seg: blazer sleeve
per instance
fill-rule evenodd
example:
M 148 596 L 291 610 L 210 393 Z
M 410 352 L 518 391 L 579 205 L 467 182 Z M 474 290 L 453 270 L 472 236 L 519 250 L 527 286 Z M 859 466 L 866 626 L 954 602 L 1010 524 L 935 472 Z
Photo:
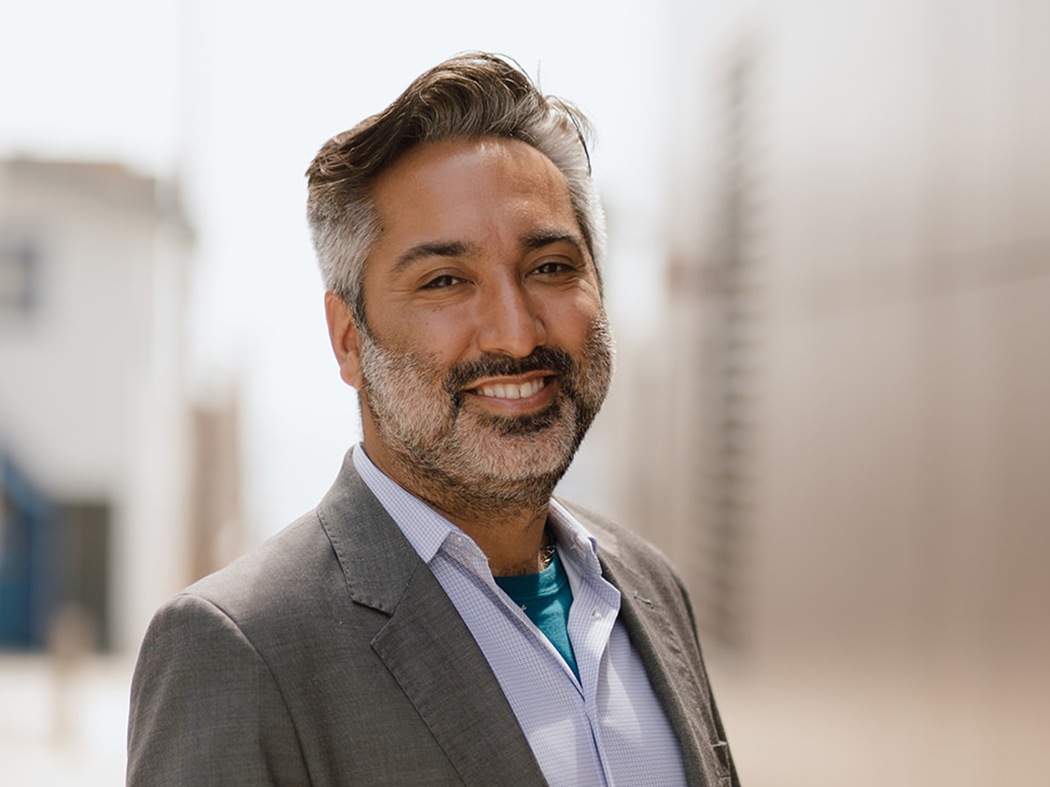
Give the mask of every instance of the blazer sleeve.
M 191 787 L 235 787 L 239 785 L 300 785 L 309 783 L 299 742 L 285 702 L 268 666 L 235 622 L 213 603 L 192 594 L 181 594 L 158 612 L 147 631 L 133 678 L 129 721 L 127 787 L 180 786 Z

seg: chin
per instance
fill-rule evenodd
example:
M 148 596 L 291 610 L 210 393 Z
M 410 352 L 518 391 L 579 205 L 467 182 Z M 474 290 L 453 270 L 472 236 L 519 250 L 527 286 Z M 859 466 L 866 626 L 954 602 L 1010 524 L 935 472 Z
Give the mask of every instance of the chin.
M 567 469 L 583 436 L 574 409 L 562 401 L 543 413 L 526 418 L 504 419 L 468 418 L 461 421 L 450 441 L 446 457 L 453 460 L 464 475 L 500 483 L 527 482 L 533 479 L 554 477 L 556 482 Z

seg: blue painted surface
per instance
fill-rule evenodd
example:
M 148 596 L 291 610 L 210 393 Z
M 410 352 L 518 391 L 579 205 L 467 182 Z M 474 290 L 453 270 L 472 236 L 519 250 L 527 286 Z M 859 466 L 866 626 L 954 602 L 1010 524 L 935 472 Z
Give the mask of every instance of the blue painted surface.
M 44 495 L 37 490 L 7 455 L 0 455 L 0 490 L 4 505 L 3 541 L 0 545 L 0 648 L 38 650 L 46 647 L 48 626 L 60 594 L 61 564 L 53 507 Z

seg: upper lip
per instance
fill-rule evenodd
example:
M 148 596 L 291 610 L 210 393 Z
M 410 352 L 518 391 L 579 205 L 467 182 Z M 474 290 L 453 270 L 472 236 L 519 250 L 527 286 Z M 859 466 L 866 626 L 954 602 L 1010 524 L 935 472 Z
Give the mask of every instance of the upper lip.
M 482 378 L 471 382 L 464 390 L 470 391 L 492 386 L 497 385 L 519 385 L 539 379 L 553 377 L 555 373 L 549 370 L 542 370 L 521 375 L 503 376 L 494 376 Z

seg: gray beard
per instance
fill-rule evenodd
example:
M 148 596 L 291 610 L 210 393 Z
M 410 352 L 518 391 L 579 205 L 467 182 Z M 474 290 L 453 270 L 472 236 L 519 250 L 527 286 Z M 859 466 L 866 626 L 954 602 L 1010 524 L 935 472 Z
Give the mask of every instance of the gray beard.
M 560 349 L 539 348 L 525 360 L 494 356 L 445 368 L 431 356 L 382 348 L 367 330 L 361 332 L 362 397 L 368 408 L 380 440 L 397 463 L 398 479 L 415 494 L 445 513 L 493 518 L 514 509 L 536 509 L 547 504 L 605 398 L 613 367 L 613 343 L 604 314 L 595 319 L 579 359 Z M 557 372 L 559 389 L 550 405 L 541 412 L 515 417 L 500 417 L 465 407 L 463 389 L 482 377 L 519 374 L 547 368 Z

